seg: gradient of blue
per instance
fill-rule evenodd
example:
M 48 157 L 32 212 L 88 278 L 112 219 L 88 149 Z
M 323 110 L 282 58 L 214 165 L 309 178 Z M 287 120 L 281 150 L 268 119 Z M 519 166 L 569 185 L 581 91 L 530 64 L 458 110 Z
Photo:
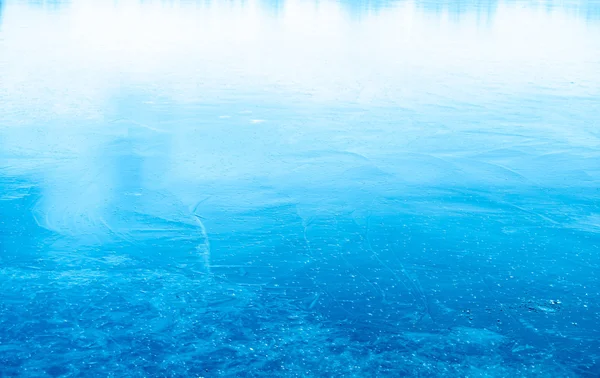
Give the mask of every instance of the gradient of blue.
M 0 376 L 205 376 L 243 376 L 598 377 L 600 367 L 600 3 L 582 0 L 560 1 L 483 0 L 347 1 L 116 2 L 0 1 Z

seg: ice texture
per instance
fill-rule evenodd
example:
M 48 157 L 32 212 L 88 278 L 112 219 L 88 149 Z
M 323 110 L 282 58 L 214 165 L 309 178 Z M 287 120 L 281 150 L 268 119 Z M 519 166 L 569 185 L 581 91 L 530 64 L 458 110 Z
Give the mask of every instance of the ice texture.
M 79 376 L 137 377 L 238 376 L 597 377 L 600 373 L 600 106 L 600 5 L 592 1 L 364 1 L 132 2 L 107 3 L 93 0 L 32 3 L 0 0 L 0 376 L 62 377 Z

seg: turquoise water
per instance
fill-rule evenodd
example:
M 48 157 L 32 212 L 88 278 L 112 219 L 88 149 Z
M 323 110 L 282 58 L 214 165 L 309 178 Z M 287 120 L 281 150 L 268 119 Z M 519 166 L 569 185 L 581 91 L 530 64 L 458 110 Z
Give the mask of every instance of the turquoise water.
M 254 1 L 0 1 L 0 376 L 225 377 L 242 376 L 599 377 L 600 371 L 600 2 L 589 0 Z

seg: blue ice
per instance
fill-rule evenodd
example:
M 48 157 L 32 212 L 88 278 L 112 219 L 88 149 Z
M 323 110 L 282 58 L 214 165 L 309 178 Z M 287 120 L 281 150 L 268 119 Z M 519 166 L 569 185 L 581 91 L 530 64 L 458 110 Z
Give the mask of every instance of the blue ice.
M 587 0 L 511 0 L 251 1 L 136 2 L 0 0 L 0 376 L 62 377 L 77 376 L 269 376 L 594 377 L 600 375 L 600 190 L 600 5 Z

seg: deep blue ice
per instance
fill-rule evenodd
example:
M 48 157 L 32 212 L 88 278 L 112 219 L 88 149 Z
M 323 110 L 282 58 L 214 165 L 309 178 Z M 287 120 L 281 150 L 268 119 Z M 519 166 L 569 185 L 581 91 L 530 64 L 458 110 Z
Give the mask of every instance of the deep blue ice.
M 107 1 L 95 0 L 45 1 L 0 0 L 0 377 L 315 377 L 600 377 L 600 2 L 592 0 L 387 0 Z

